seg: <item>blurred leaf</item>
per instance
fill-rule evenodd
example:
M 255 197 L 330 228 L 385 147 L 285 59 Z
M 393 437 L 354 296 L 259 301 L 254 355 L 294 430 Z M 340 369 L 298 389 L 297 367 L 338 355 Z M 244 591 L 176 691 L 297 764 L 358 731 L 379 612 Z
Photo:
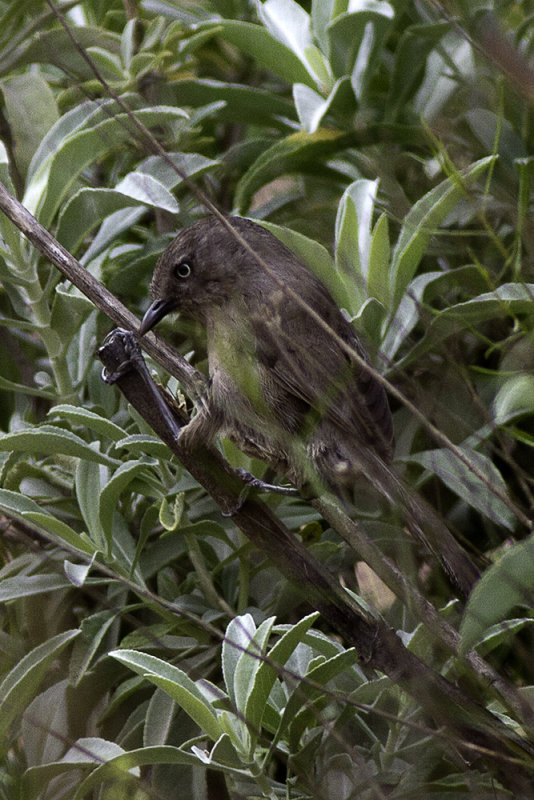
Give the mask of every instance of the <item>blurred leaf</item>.
M 489 458 L 481 453 L 462 447 L 462 453 L 469 462 L 469 466 L 459 459 L 454 452 L 444 449 L 431 450 L 408 455 L 405 459 L 421 465 L 441 479 L 448 487 L 471 507 L 475 508 L 498 524 L 514 531 L 517 520 L 512 510 L 499 498 L 498 493 L 502 496 L 508 497 L 507 487 L 499 471 Z M 479 475 L 485 476 L 484 482 Z
M 511 124 L 507 119 L 503 119 L 502 114 L 498 115 L 491 111 L 481 108 L 477 108 L 466 112 L 465 118 L 474 133 L 482 143 L 488 152 L 496 152 L 500 155 L 499 164 L 505 163 L 508 169 L 512 169 L 514 160 L 524 158 L 528 155 L 519 136 L 515 132 Z
M 471 594 L 466 607 L 460 628 L 460 652 L 464 654 L 484 638 L 490 626 L 503 622 L 507 616 L 516 606 L 532 608 L 534 600 L 534 537 L 531 536 L 507 549 L 497 562 L 487 569 Z
M 223 101 L 217 114 L 217 118 L 227 122 L 248 123 L 258 125 L 272 125 L 278 128 L 286 128 L 287 124 L 283 122 L 284 118 L 295 119 L 295 109 L 292 103 L 285 98 L 263 89 L 259 86 L 252 87 L 245 85 L 229 83 L 206 78 L 182 78 L 169 86 L 175 95 L 177 105 L 197 107 L 211 103 Z
M 510 283 L 500 286 L 492 292 L 485 293 L 462 303 L 455 304 L 436 314 L 426 326 L 426 332 L 420 341 L 397 363 L 397 367 L 405 367 L 410 363 L 419 358 L 439 342 L 443 342 L 446 338 L 463 330 L 469 330 L 475 327 L 481 322 L 506 315 L 532 314 L 534 310 L 532 299 L 534 295 L 534 284 Z
M 37 36 L 25 43 L 25 47 L 19 48 L 14 57 L 10 59 L 10 68 L 26 64 L 41 63 L 48 63 L 53 64 L 61 69 L 68 75 L 74 75 L 83 80 L 94 77 L 94 74 L 76 45 L 85 50 L 90 47 L 98 47 L 102 50 L 111 54 L 118 54 L 120 50 L 120 38 L 115 34 L 102 28 L 86 26 L 76 26 L 74 30 L 74 42 L 67 31 L 60 27 L 50 30 L 41 31 Z
M 532 413 L 534 410 L 534 376 L 524 374 L 522 375 L 515 375 L 506 380 L 504 384 L 497 393 L 493 401 L 493 418 L 496 425 L 504 425 L 513 419 Z
M 17 575 L 16 577 L 4 578 L 0 583 L 0 602 L 4 603 L 18 598 L 30 596 L 63 589 L 72 588 L 71 582 L 64 575 L 50 574 L 43 574 L 39 575 Z
M 217 23 L 217 29 L 221 29 L 220 36 L 252 57 L 255 61 L 290 83 L 304 83 L 311 86 L 315 86 L 315 80 L 306 67 L 295 53 L 288 47 L 279 41 L 263 26 L 246 22 L 227 20 L 222 20 Z
M 494 157 L 490 156 L 475 163 L 465 170 L 445 180 L 419 200 L 405 218 L 392 257 L 390 279 L 391 291 L 396 308 L 403 296 L 409 283 L 412 279 L 431 238 L 436 232 L 441 223 L 456 204 L 464 196 L 468 183 L 494 163 Z
M 39 73 L 25 73 L 4 78 L 0 83 L 0 87 L 3 93 L 7 117 L 18 170 L 21 174 L 25 175 L 35 151 L 46 133 L 58 119 L 58 112 L 54 95 L 48 84 Z
M 356 98 L 361 101 L 367 93 L 369 83 L 379 64 L 382 56 L 382 44 L 388 34 L 395 11 L 388 2 L 367 0 L 358 11 L 339 14 L 328 27 L 330 61 L 335 76 L 350 75 L 352 85 Z
M 343 134 L 332 130 L 320 129 L 312 135 L 301 133 L 295 133 L 277 142 L 262 153 L 248 171 L 240 180 L 236 188 L 235 199 L 236 209 L 243 214 L 249 209 L 253 194 L 264 185 L 280 175 L 299 170 L 316 170 L 319 165 L 324 162 L 327 156 L 347 146 L 347 137 Z
M 434 24 L 413 25 L 403 32 L 394 53 L 394 61 L 386 111 L 389 120 L 393 120 L 404 111 L 407 101 L 414 93 L 423 77 L 427 59 L 443 36 L 450 29 L 449 22 L 438 22 Z
M 349 295 L 344 282 L 336 271 L 334 261 L 324 246 L 296 231 L 273 224 L 264 220 L 254 220 L 272 233 L 286 245 L 303 263 L 307 265 L 322 282 L 326 285 L 339 306 L 348 309 L 350 305 Z
M 427 59 L 424 79 L 414 99 L 414 111 L 426 121 L 430 122 L 437 118 L 444 110 L 451 97 L 457 93 L 459 82 L 476 81 L 473 49 L 469 40 L 462 36 L 458 36 L 456 31 L 450 29 L 450 25 L 446 23 L 449 29 L 441 39 L 438 46 L 432 52 Z
M 433 312 L 427 307 L 436 298 L 440 299 L 458 291 L 465 293 L 481 292 L 488 288 L 489 282 L 489 277 L 479 266 L 468 265 L 445 272 L 428 272 L 414 278 L 411 282 L 387 328 L 383 344 L 383 350 L 391 360 L 405 341 L 410 341 L 410 334 L 421 320 L 425 325 L 429 324 L 428 315 Z
M 21 659 L 14 668 L 9 671 L 0 684 L 0 724 L 2 731 L 7 732 L 15 718 L 20 715 L 27 705 L 37 692 L 40 685 L 47 674 L 52 663 L 66 646 L 79 634 L 80 630 L 69 630 L 52 637 L 43 643 L 34 648 Z

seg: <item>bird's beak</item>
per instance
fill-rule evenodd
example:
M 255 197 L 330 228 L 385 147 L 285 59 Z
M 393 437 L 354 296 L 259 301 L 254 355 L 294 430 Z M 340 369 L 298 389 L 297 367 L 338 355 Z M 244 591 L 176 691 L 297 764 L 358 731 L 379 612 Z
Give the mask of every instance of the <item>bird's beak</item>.
M 141 322 L 139 333 L 142 336 L 152 329 L 162 318 L 174 310 L 176 305 L 174 300 L 170 299 L 164 300 L 157 300 L 152 303 L 146 312 Z

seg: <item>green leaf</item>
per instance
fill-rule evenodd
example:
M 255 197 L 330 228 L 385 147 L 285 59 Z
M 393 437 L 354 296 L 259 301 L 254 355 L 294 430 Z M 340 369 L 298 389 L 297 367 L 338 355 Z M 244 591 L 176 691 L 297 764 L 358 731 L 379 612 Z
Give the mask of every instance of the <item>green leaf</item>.
M 39 427 L 21 430 L 13 433 L 4 434 L 0 436 L 0 451 L 10 451 L 36 453 L 41 453 L 45 455 L 53 455 L 62 454 L 86 460 L 94 463 L 106 465 L 116 465 L 117 461 L 94 449 L 79 437 L 71 432 L 49 425 L 43 425 Z
M 437 342 L 442 342 L 448 337 L 460 331 L 467 329 L 475 329 L 480 322 L 507 315 L 532 314 L 534 309 L 533 298 L 534 284 L 508 283 L 502 285 L 493 291 L 479 295 L 465 302 L 456 304 L 436 314 L 426 328 L 425 336 L 396 364 L 396 368 L 403 368 L 419 358 L 426 352 L 434 347 Z
M 293 96 L 300 123 L 304 129 L 309 134 L 314 133 L 318 128 L 327 110 L 328 106 L 327 102 L 323 96 L 305 84 L 298 83 L 293 85 Z
M 390 280 L 391 292 L 395 307 L 398 305 L 421 260 L 430 240 L 443 220 L 465 194 L 467 185 L 495 162 L 495 156 L 490 156 L 476 162 L 466 169 L 446 179 L 417 202 L 405 218 L 392 257 Z
M 120 53 L 120 40 L 118 36 L 102 28 L 86 26 L 75 26 L 75 42 L 66 30 L 60 27 L 50 30 L 40 31 L 38 36 L 25 43 L 26 47 L 19 48 L 10 66 L 38 63 L 50 63 L 58 67 L 68 75 L 76 75 L 82 80 L 94 77 L 94 73 L 84 58 L 79 48 L 86 50 L 90 47 L 99 47 L 111 53 Z
M 380 215 L 373 229 L 370 244 L 368 259 L 367 290 L 368 297 L 376 299 L 386 310 L 390 304 L 389 287 L 390 247 L 388 218 L 385 213 Z
M 122 67 L 121 61 L 118 54 L 112 53 L 107 50 L 100 47 L 88 47 L 86 50 L 87 54 L 91 59 L 99 71 L 106 80 L 121 81 L 125 81 L 127 76 Z
M 87 554 L 94 555 L 96 551 L 94 545 L 61 520 L 45 513 L 41 510 L 40 512 L 27 512 L 24 516 L 25 521 L 31 523 L 48 536 L 53 538 L 60 546 L 66 546 L 70 549 L 73 548 Z
M 351 75 L 353 88 L 357 98 L 361 100 L 365 95 L 370 81 L 380 62 L 383 42 L 389 31 L 394 11 L 389 3 L 367 0 L 359 11 L 340 14 L 328 25 L 329 56 L 335 76 Z
M 165 531 L 169 532 L 173 532 L 177 530 L 183 514 L 185 501 L 185 492 L 180 492 L 171 503 L 167 497 L 162 498 L 159 510 L 158 519 Z
M 525 415 L 530 414 L 534 411 L 534 376 L 525 374 L 511 376 L 497 392 L 492 405 L 493 413 L 493 417 L 495 424 L 501 426 L 506 424 L 512 420 Z
M 98 500 L 98 507 L 99 523 L 105 537 L 108 556 L 111 556 L 113 543 L 113 520 L 120 495 L 131 482 L 137 477 L 146 473 L 146 465 L 136 460 L 128 461 L 122 463 L 107 483 L 101 488 Z
M 168 446 L 155 436 L 143 434 L 132 434 L 121 439 L 116 442 L 116 449 L 124 448 L 130 453 L 135 456 L 141 456 L 145 454 L 158 459 L 162 459 L 167 461 L 172 458 L 172 452 Z
M 118 442 L 125 437 L 125 431 L 117 425 L 106 418 L 92 411 L 81 406 L 75 406 L 68 404 L 60 404 L 53 407 L 47 416 L 58 416 L 69 421 L 74 424 L 83 426 L 93 431 L 100 437 L 112 440 L 114 442 Z
M 303 640 L 303 636 L 319 617 L 319 612 L 313 612 L 303 618 L 284 633 L 267 654 L 265 660 L 254 659 L 249 672 L 249 686 L 243 686 L 244 716 L 250 723 L 252 732 L 259 731 L 266 708 L 268 698 L 278 674 L 277 666 L 283 667 L 295 649 Z M 239 692 L 236 686 L 236 697 Z M 269 634 L 271 631 L 271 626 L 269 626 Z
M 109 470 L 103 466 L 86 460 L 80 460 L 77 467 L 75 477 L 75 489 L 79 507 L 89 535 L 95 546 L 100 550 L 105 550 L 105 536 L 100 523 L 99 506 L 99 499 L 102 488 L 108 482 Z
M 69 680 L 74 686 L 79 685 L 89 669 L 91 664 L 107 633 L 117 618 L 119 612 L 104 610 L 88 616 L 81 622 L 81 634 L 74 644 L 69 666 Z
M 149 701 L 147 712 L 143 728 L 143 743 L 148 746 L 156 746 L 165 743 L 171 734 L 173 720 L 175 716 L 175 704 L 171 697 L 164 691 L 156 689 Z
M 62 651 L 80 632 L 79 630 L 68 630 L 53 637 L 36 647 L 28 653 L 9 671 L 0 684 L 0 730 L 7 732 L 15 718 L 20 715 L 37 692 L 40 685 L 48 673 L 52 663 Z
M 0 82 L 0 87 L 4 97 L 6 115 L 18 170 L 22 175 L 26 174 L 30 161 L 46 133 L 58 119 L 58 111 L 54 96 L 48 84 L 38 72 L 8 76 Z
M 315 725 L 317 720 L 317 706 L 322 707 L 331 701 L 324 691 L 328 682 L 357 662 L 358 658 L 355 648 L 351 648 L 337 654 L 326 661 L 322 660 L 315 666 L 313 660 L 303 679 L 292 693 L 283 712 L 279 727 L 276 735 L 277 739 L 289 729 L 290 745 L 292 750 L 297 749 L 300 743 L 301 736 L 306 727 Z
M 469 463 L 469 466 L 459 459 L 454 452 L 444 449 L 439 449 L 411 454 L 405 459 L 419 464 L 440 478 L 451 490 L 471 507 L 475 508 L 490 519 L 510 530 L 514 530 L 516 523 L 516 516 L 498 495 L 508 497 L 508 489 L 499 471 L 490 459 L 481 453 L 462 447 L 461 451 Z M 479 475 L 484 476 L 484 481 Z
M 243 718 L 251 723 L 251 742 L 254 743 L 254 735 L 259 728 L 259 724 L 266 704 L 258 702 L 270 683 L 271 676 L 264 670 L 260 669 L 266 654 L 266 644 L 274 625 L 275 617 L 270 617 L 263 621 L 258 627 L 246 650 L 242 652 L 236 664 L 233 680 L 236 710 Z
M 64 564 L 64 571 L 67 578 L 69 579 L 70 583 L 77 587 L 81 587 L 85 585 L 89 576 L 94 560 L 93 558 L 88 562 L 81 564 L 77 564 L 65 559 Z
M 413 25 L 407 28 L 402 34 L 394 52 L 394 60 L 388 97 L 385 107 L 388 120 L 392 121 L 402 114 L 408 101 L 420 84 L 422 77 L 422 71 L 426 64 L 427 58 L 450 27 L 449 22 L 439 22 L 434 24 Z
M 59 544 L 65 544 L 90 555 L 94 554 L 94 547 L 65 523 L 45 512 L 36 502 L 25 496 L 13 491 L 0 489 L 0 509 L 9 516 L 32 525 L 36 530 L 46 535 L 52 534 Z
M 64 589 L 72 588 L 72 584 L 64 575 L 50 574 L 42 574 L 40 575 L 16 575 L 18 576 L 3 579 L 0 583 L 0 602 L 7 602 L 16 599 Z
M 140 747 L 126 752 L 119 747 L 120 754 L 112 757 L 104 764 L 99 761 L 99 765 L 78 786 L 75 797 L 79 799 L 85 797 L 89 792 L 100 789 L 106 780 L 117 778 L 118 771 L 125 773 L 138 766 L 150 766 L 160 764 L 168 764 L 177 766 L 186 765 L 198 766 L 199 760 L 196 755 L 171 746 Z M 42 795 L 43 786 L 49 786 L 54 778 L 70 771 L 78 771 L 85 765 L 91 765 L 93 761 L 75 762 L 76 757 L 73 751 L 68 762 L 62 760 L 39 766 L 29 768 L 23 775 L 23 791 L 25 800 L 38 800 Z M 87 749 L 84 745 L 84 740 L 78 740 L 76 748 L 82 752 Z M 90 752 L 95 752 L 96 748 L 91 748 Z M 89 738 L 88 743 L 94 740 Z M 110 750 L 105 750 L 110 755 Z
M 0 376 L 0 389 L 12 392 L 16 392 L 25 395 L 39 397 L 49 400 L 54 400 L 56 396 L 55 392 L 29 387 L 7 379 Z
M 287 99 L 258 86 L 251 87 L 244 85 L 196 77 L 194 79 L 186 78 L 177 81 L 168 88 L 174 92 L 177 105 L 197 107 L 216 102 L 225 101 L 217 113 L 217 118 L 226 122 L 250 123 L 256 125 L 267 125 L 287 129 L 287 124 L 281 118 L 295 119 L 295 106 Z
M 25 195 L 24 203 L 31 210 L 35 210 L 40 222 L 46 226 L 50 226 L 57 210 L 76 179 L 86 167 L 111 151 L 116 151 L 119 146 L 131 138 L 131 124 L 126 113 L 116 113 L 113 117 L 98 121 L 91 117 L 91 127 L 79 129 L 62 139 L 54 151 L 45 158 L 37 172 L 33 176 Z M 180 108 L 156 107 L 152 109 L 136 109 L 135 113 L 139 120 L 149 128 L 154 126 L 182 122 L 187 115 Z
M 196 685 L 183 671 L 153 656 L 131 650 L 116 650 L 109 653 L 110 656 L 116 659 L 164 690 L 175 700 L 208 737 L 216 741 L 223 732 L 210 705 Z
M 452 293 L 456 294 L 460 291 L 470 294 L 483 291 L 488 288 L 489 278 L 485 271 L 478 266 L 472 264 L 445 272 L 428 272 L 418 276 L 412 280 L 388 326 L 382 346 L 384 352 L 391 361 L 399 349 L 422 318 L 428 327 L 429 304 L 436 298 L 442 298 Z
M 368 296 L 367 289 L 372 220 L 378 188 L 378 181 L 362 180 L 354 182 L 346 189 L 339 204 L 336 220 L 336 266 L 351 297 L 351 305 L 347 308 L 352 314 L 356 313 Z
M 95 308 L 92 302 L 75 287 L 71 285 L 67 286 L 59 284 L 55 290 L 52 306 L 52 313 L 49 326 L 57 333 L 59 341 L 59 348 L 58 353 L 54 353 L 48 347 L 48 355 L 52 357 L 62 354 L 68 349 L 73 337 L 78 331 L 89 315 Z
M 506 550 L 496 563 L 486 570 L 479 582 L 475 586 L 469 598 L 460 627 L 460 653 L 464 654 L 484 638 L 490 626 L 501 623 L 516 606 L 532 608 L 534 593 L 534 535 L 531 536 Z
M 290 249 L 302 262 L 308 266 L 321 281 L 325 284 L 340 307 L 348 308 L 350 303 L 348 293 L 344 283 L 336 271 L 334 262 L 327 249 L 316 241 L 296 231 L 262 220 L 253 220 L 272 233 Z
M 499 155 L 499 164 L 505 164 L 511 171 L 515 160 L 527 157 L 528 153 L 520 137 L 515 131 L 510 121 L 503 117 L 502 113 L 497 114 L 492 111 L 481 108 L 466 111 L 465 118 L 473 132 L 482 143 L 487 151 L 494 152 L 496 147 Z
M 492 625 L 484 631 L 483 637 L 477 643 L 477 652 L 485 657 L 502 645 L 510 646 L 515 636 L 527 626 L 531 626 L 534 622 L 532 618 L 525 617 L 517 619 L 507 619 L 503 622 Z
M 94 228 L 113 213 L 118 210 L 134 206 L 145 206 L 145 204 L 138 200 L 113 189 L 94 189 L 84 188 L 75 193 L 65 206 L 59 218 L 57 238 L 64 247 L 73 252 L 77 251 Z
M 457 79 L 476 81 L 476 69 L 473 48 L 470 42 L 463 37 L 458 37 L 456 31 L 452 30 L 450 24 L 446 22 L 448 30 L 441 39 L 438 47 L 433 50 L 431 58 L 427 62 L 423 81 L 415 96 L 413 103 L 415 113 L 421 116 L 424 121 L 432 121 L 443 112 L 451 97 L 456 94 L 458 86 Z
M 314 81 L 323 91 L 331 88 L 332 80 L 329 65 L 315 45 L 311 33 L 310 17 L 302 7 L 294 0 L 265 0 L 259 7 L 260 16 L 267 29 L 275 39 L 286 45 L 297 57 L 305 67 L 308 74 L 312 76 Z
M 279 41 L 263 26 L 246 22 L 226 20 L 221 20 L 217 25 L 221 37 L 252 57 L 254 61 L 268 69 L 291 84 L 296 83 L 304 83 L 311 86 L 315 86 L 315 80 L 306 67 L 292 49 Z
M 243 176 L 236 187 L 235 200 L 236 208 L 242 214 L 249 208 L 253 195 L 265 184 L 282 174 L 303 170 L 316 171 L 318 166 L 324 163 L 327 156 L 347 146 L 348 140 L 346 135 L 337 131 L 328 129 L 320 129 L 311 135 L 301 132 L 295 133 L 277 142 L 262 153 L 250 168 Z
M 233 704 L 236 705 L 236 696 L 234 678 L 237 664 L 241 656 L 247 649 L 256 632 L 256 626 L 252 616 L 247 613 L 233 619 L 227 627 L 222 647 L 222 655 L 221 657 L 223 674 L 226 690 Z

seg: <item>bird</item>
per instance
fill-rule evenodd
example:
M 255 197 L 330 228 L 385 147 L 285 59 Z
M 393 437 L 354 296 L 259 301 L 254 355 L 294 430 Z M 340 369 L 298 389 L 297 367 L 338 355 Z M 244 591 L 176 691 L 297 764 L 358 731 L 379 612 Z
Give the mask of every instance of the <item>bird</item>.
M 209 445 L 218 437 L 227 436 L 246 454 L 262 460 L 277 474 L 283 474 L 300 491 L 310 497 L 326 488 L 345 501 L 358 478 L 362 475 L 392 501 L 401 502 L 414 517 L 418 537 L 429 544 L 423 527 L 431 517 L 391 468 L 394 445 L 392 416 L 386 391 L 355 330 L 322 281 L 274 235 L 254 221 L 236 216 L 221 218 L 207 216 L 182 229 L 157 260 L 151 284 L 152 302 L 142 320 L 139 333 L 142 337 L 167 315 L 176 312 L 201 324 L 206 331 L 209 375 L 208 391 L 195 416 L 180 432 L 180 445 L 192 449 L 199 440 Z M 451 577 L 466 591 L 478 573 L 442 522 L 438 539 L 446 537 L 445 555 L 440 554 Z

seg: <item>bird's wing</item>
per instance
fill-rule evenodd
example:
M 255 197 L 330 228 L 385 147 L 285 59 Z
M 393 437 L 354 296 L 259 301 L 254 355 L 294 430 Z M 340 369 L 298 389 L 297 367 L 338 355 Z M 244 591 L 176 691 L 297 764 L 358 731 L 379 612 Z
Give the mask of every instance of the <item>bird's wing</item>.
M 368 364 L 365 354 L 349 322 L 345 320 L 324 288 L 316 285 L 312 296 L 305 299 L 312 308 L 321 307 L 321 316 L 333 333 L 323 327 L 292 298 L 277 291 L 275 298 L 267 298 L 261 316 L 255 315 L 252 322 L 257 344 L 257 357 L 269 376 L 290 396 L 306 403 L 318 418 L 328 418 L 341 432 L 374 445 L 379 452 L 389 456 L 392 445 L 392 424 L 388 401 L 383 387 L 370 371 L 356 358 L 350 356 L 339 343 L 340 338 Z

